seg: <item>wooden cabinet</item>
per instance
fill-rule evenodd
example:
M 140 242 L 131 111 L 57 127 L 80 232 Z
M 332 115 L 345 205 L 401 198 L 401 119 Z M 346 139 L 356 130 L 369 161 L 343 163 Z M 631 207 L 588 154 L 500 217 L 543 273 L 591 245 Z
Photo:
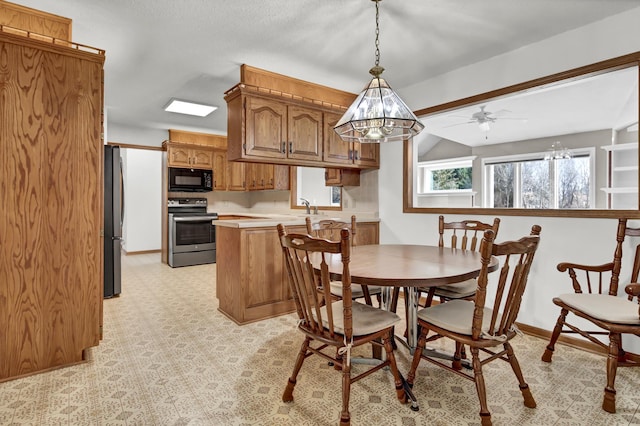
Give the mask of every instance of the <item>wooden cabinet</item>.
M 355 165 L 361 168 L 379 168 L 379 144 L 375 143 L 370 143 L 348 142 L 341 139 L 333 129 L 341 117 L 339 114 L 325 112 L 323 116 L 324 136 L 323 162 L 328 163 L 334 163 L 348 166 Z
M 219 300 L 219 310 L 238 324 L 245 324 L 295 311 L 295 306 L 289 286 L 276 227 L 254 228 L 236 228 L 217 226 L 217 235 L 216 296 Z M 304 226 L 290 227 L 289 232 L 306 232 Z
M 178 144 L 170 143 L 167 148 L 168 156 L 168 167 L 184 167 L 198 169 L 213 169 L 213 152 L 209 149 Z
M 288 279 L 276 228 L 274 227 L 240 228 L 217 226 L 216 295 L 219 301 L 219 310 L 238 324 L 244 324 L 296 311 L 289 287 Z M 379 224 L 375 222 L 357 222 L 357 245 L 377 244 L 379 240 Z M 306 233 L 306 227 L 303 225 L 287 226 L 287 232 L 293 233 L 297 232 Z
M 227 158 L 226 151 L 220 151 L 216 150 L 212 152 L 213 158 L 213 170 L 214 190 L 227 190 L 227 179 L 228 173 Z
M 270 99 L 246 96 L 245 100 L 246 118 L 246 134 L 244 151 L 247 157 L 259 157 L 281 159 L 321 160 L 322 152 L 322 113 L 319 111 Z
M 87 349 L 98 344 L 101 337 L 103 286 L 103 158 L 102 123 L 104 51 L 68 43 L 69 47 L 0 32 L 1 95 L 0 100 L 0 168 L 2 213 L 0 219 L 0 381 L 81 362 Z
M 227 127 L 228 137 L 228 160 L 297 166 L 330 167 L 339 164 L 341 168 L 363 169 L 370 168 L 379 168 L 379 147 L 376 143 L 362 146 L 358 143 L 345 143 L 340 140 L 331 125 L 338 121 L 342 113 L 355 99 L 356 95 L 247 66 L 241 65 L 241 82 L 225 93 L 228 115 Z
M 229 169 L 229 176 L 228 190 L 233 191 L 278 190 L 288 190 L 290 185 L 289 182 L 289 166 L 257 163 L 229 162 L 228 171 Z
M 360 186 L 360 170 L 356 169 L 344 169 L 327 168 L 325 171 L 325 186 Z

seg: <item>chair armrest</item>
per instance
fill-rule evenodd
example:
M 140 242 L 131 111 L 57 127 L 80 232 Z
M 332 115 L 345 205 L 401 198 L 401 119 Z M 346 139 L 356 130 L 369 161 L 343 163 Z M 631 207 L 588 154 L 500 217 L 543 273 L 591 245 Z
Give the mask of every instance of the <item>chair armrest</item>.
M 632 283 L 630 284 L 629 284 L 625 287 L 625 291 L 629 296 L 636 297 L 640 296 L 640 284 L 638 283 Z
M 605 264 L 597 265 L 588 265 L 565 262 L 557 264 L 558 271 L 563 272 L 568 272 L 575 293 L 583 293 L 580 280 L 585 279 L 588 293 L 592 293 L 594 289 L 592 289 L 592 282 L 598 284 L 597 292 L 600 293 L 603 289 L 601 287 L 603 280 L 603 273 L 612 272 L 615 264 L 611 262 Z M 576 271 L 580 272 L 580 279 L 578 275 Z M 592 278 L 596 275 L 595 279 Z
M 600 265 L 586 265 L 566 262 L 562 262 L 557 265 L 557 271 L 564 272 L 570 269 L 595 272 L 602 272 L 611 271 L 613 268 L 613 262 L 608 263 Z

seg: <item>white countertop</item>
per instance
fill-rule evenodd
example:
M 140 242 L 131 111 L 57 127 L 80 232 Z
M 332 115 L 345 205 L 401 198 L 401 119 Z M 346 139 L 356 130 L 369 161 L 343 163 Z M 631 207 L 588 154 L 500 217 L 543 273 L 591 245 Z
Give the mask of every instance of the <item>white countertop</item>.
M 241 213 L 220 213 L 219 216 L 239 216 L 246 217 L 246 219 L 240 219 L 218 220 L 212 221 L 216 226 L 220 226 L 236 228 L 252 228 L 277 226 L 277 224 L 282 223 L 287 226 L 299 225 L 304 226 L 306 217 L 310 216 L 313 223 L 322 220 L 333 220 L 346 221 L 350 220 L 351 214 L 340 214 L 342 213 L 332 214 L 305 215 L 269 213 L 249 213 L 243 212 Z M 356 222 L 380 222 L 379 218 L 365 216 L 356 214 Z

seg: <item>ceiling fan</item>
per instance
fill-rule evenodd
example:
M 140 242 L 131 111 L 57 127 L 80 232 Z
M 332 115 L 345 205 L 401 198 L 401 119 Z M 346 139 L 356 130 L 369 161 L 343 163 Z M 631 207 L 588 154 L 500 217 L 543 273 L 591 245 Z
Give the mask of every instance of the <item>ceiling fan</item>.
M 454 117 L 468 118 L 469 119 L 465 122 L 453 124 L 445 127 L 451 127 L 466 124 L 470 124 L 477 123 L 480 130 L 487 132 L 491 129 L 491 123 L 495 123 L 498 119 L 503 120 L 503 119 L 520 120 L 527 120 L 522 118 L 508 117 L 504 116 L 512 112 L 511 111 L 504 109 L 498 111 L 494 113 L 485 109 L 487 105 L 481 105 L 480 110 L 472 114 L 471 117 L 463 116 L 451 116 Z

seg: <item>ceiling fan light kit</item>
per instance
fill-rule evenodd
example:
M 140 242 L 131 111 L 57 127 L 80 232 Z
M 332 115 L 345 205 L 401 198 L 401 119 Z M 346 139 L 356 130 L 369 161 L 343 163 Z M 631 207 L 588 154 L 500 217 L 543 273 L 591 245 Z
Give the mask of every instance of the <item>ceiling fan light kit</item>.
M 378 3 L 382 0 L 370 0 L 376 3 L 376 12 L 375 65 L 369 71 L 373 78 L 347 110 L 334 128 L 336 132 L 343 140 L 348 141 L 354 140 L 365 143 L 374 143 L 406 140 L 418 134 L 424 129 L 423 125 L 397 94 L 391 89 L 386 80 L 380 77 L 384 69 L 379 64 L 379 10 Z

